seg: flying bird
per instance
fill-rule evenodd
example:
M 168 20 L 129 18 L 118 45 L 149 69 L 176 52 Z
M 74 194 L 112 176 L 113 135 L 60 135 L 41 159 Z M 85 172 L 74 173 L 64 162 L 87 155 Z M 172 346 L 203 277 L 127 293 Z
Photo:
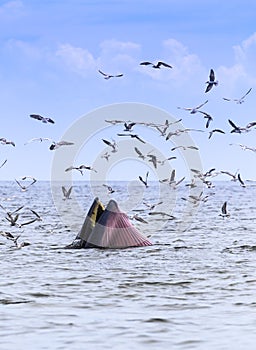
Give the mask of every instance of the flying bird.
M 154 211 L 150 212 L 147 214 L 152 216 L 155 215 L 161 215 L 163 217 L 167 216 L 168 218 L 168 220 L 172 220 L 176 219 L 176 217 L 170 214 L 160 211 Z
M 176 172 L 174 168 L 171 172 L 171 173 L 170 177 L 162 180 L 159 180 L 160 183 L 167 183 L 172 187 L 173 187 L 175 190 L 177 186 L 183 181 L 184 181 L 185 177 L 183 177 L 179 180 L 177 181 L 175 180 Z
M 140 216 L 137 214 L 135 214 L 129 217 L 131 218 L 129 219 L 133 220 L 134 219 L 142 223 L 148 224 L 148 222 Z
M 30 117 L 37 120 L 42 121 L 44 123 L 50 123 L 54 124 L 56 122 L 52 119 L 47 117 L 40 116 L 42 115 L 34 114 L 30 114 Z
M 20 236 L 19 234 L 13 241 L 17 249 L 20 249 L 26 246 L 30 245 L 30 242 L 24 241 L 20 243 L 18 243 L 18 240 Z
M 182 109 L 190 112 L 190 114 L 194 114 L 200 111 L 198 110 L 203 107 L 207 102 L 208 104 L 208 100 L 205 101 L 205 102 L 195 107 L 177 107 L 178 109 Z
M 125 129 L 122 131 L 126 131 L 130 132 L 131 131 L 133 126 L 137 124 L 135 122 L 127 123 L 125 121 L 124 125 Z
M 144 61 L 139 64 L 141 65 L 146 65 L 144 66 L 150 65 L 153 67 L 151 68 L 160 69 L 161 67 L 161 66 L 169 68 L 173 68 L 172 66 L 164 62 L 160 61 L 159 61 L 155 64 L 148 61 Z
M 28 141 L 25 143 L 23 144 L 26 145 L 30 143 L 38 141 L 38 142 L 49 141 L 53 141 L 49 138 L 44 138 L 41 137 L 37 138 L 33 138 Z
M 218 85 L 218 81 L 216 80 L 215 79 L 215 74 L 213 69 L 211 69 L 210 72 L 209 76 L 209 80 L 205 83 L 208 84 L 206 88 L 205 93 L 209 92 L 215 84 L 216 87 Z
M 237 177 L 238 169 L 235 174 L 230 173 L 232 172 L 226 171 L 220 171 L 220 173 L 225 174 L 231 177 L 231 181 L 237 181 L 238 178 Z
M 204 127 L 208 128 L 210 124 L 210 122 L 214 121 L 213 120 L 212 116 L 209 114 L 203 111 L 199 111 L 201 110 L 197 111 L 204 115 L 204 119 L 207 119 L 206 126 Z
M 130 136 L 131 138 L 135 138 L 139 141 L 145 144 L 146 142 L 142 139 L 136 134 L 116 134 L 119 136 Z
M 241 98 L 237 99 L 223 98 L 223 100 L 228 101 L 234 101 L 238 104 L 242 104 L 244 102 L 244 98 L 251 92 L 252 88 L 250 88 Z
M 12 141 L 10 141 L 5 138 L 0 138 L 0 140 L 1 144 L 6 145 L 11 145 L 15 147 L 15 143 Z
M 147 189 L 148 187 L 148 181 L 147 183 L 149 172 L 147 172 L 145 177 L 145 181 L 141 176 L 139 176 L 139 180 L 144 184 Z
M 73 188 L 73 186 L 72 186 L 68 189 L 66 189 L 63 185 L 62 187 L 62 191 L 64 196 L 63 200 L 71 199 L 70 194 L 71 196 L 71 192 Z
M 116 77 L 122 77 L 123 75 L 124 74 L 111 75 L 113 74 L 108 74 L 100 70 L 97 71 L 104 76 L 104 79 L 108 80 L 108 79 Z
M 168 120 L 166 119 L 165 123 L 162 127 L 160 126 L 155 126 L 156 129 L 160 132 L 161 136 L 166 136 L 167 129 L 168 129 L 170 125 Z
M 19 243 L 17 242 L 20 236 L 19 234 L 17 237 L 15 237 L 9 232 L 4 231 L 0 231 L 0 235 L 1 235 L 6 238 L 12 241 L 13 241 L 13 242 L 18 249 L 22 248 L 22 247 L 30 245 L 30 243 L 29 242 L 25 242 Z
M 136 147 L 134 147 L 135 152 L 138 154 L 138 157 L 144 160 L 146 157 L 147 156 L 143 155 L 141 151 Z
M 102 185 L 107 188 L 109 194 L 111 194 L 115 192 L 115 191 L 111 186 L 104 184 Z
M 244 182 L 241 178 L 241 176 L 239 172 L 237 176 L 239 182 L 242 188 L 243 186 L 245 189 L 246 186 Z
M 83 170 L 88 170 L 92 171 L 97 172 L 95 169 L 90 166 L 88 166 L 83 164 L 79 166 L 71 166 L 65 169 L 65 173 L 66 172 L 73 170 L 78 170 L 81 174 L 82 176 L 83 174 Z
M 169 137 L 176 136 L 180 136 L 182 133 L 192 131 L 204 132 L 205 131 L 198 129 L 194 129 L 187 128 L 183 129 L 178 129 L 174 131 L 169 132 L 167 136 L 166 135 L 166 140 L 168 140 L 171 138 Z
M 147 205 L 147 207 L 150 211 L 155 209 L 155 207 L 162 204 L 164 202 L 162 201 L 156 203 L 150 204 L 152 203 L 148 203 L 144 201 L 143 202 L 143 203 L 146 207 Z
M 110 154 L 107 152 L 105 152 L 102 156 L 101 154 L 101 158 L 107 159 L 105 160 L 108 161 L 110 157 Z
M 7 216 L 5 218 L 10 224 L 11 226 L 15 226 L 19 228 L 21 228 L 23 226 L 33 223 L 39 219 L 37 218 L 35 218 L 25 222 L 21 223 L 22 224 L 17 223 L 19 217 L 19 213 L 18 212 L 25 206 L 22 206 L 11 212 L 7 211 L 1 204 L 0 207 L 5 211 Z M 14 215 L 15 213 L 15 217 Z
M 148 154 L 147 157 L 151 158 L 149 160 L 149 162 L 152 162 L 155 169 L 156 167 L 157 169 L 157 162 L 158 164 L 157 159 L 157 157 L 156 156 L 152 154 Z
M 114 153 L 117 152 L 117 145 L 115 140 L 111 140 L 113 141 L 111 142 L 105 139 L 102 139 L 103 142 L 112 148 L 112 151 L 110 152 Z
M 173 151 L 180 148 L 184 150 L 191 149 L 195 150 L 199 150 L 199 148 L 195 146 L 191 145 L 193 146 L 185 146 L 181 145 L 179 146 L 178 146 L 171 148 L 171 151 Z
M 62 146 L 74 145 L 74 143 L 73 142 L 63 141 L 56 142 L 52 141 L 54 142 L 50 145 L 49 149 L 52 150 L 54 150 L 60 148 Z
M 15 180 L 16 182 L 23 192 L 27 191 L 30 186 L 34 184 L 37 180 L 34 178 L 29 176 L 29 177 L 27 176 L 25 176 L 20 179 L 23 181 L 24 181 L 28 179 L 31 179 L 31 182 L 27 185 L 22 184 L 20 180 L 19 182 L 16 178 Z
M 256 152 L 256 148 L 254 147 L 250 147 L 246 145 L 240 144 L 236 144 L 242 148 L 242 150 L 250 150 L 254 152 Z M 228 144 L 231 145 L 236 145 L 234 144 Z
M 228 119 L 229 124 L 231 125 L 233 129 L 229 132 L 232 133 L 238 133 L 240 134 L 245 132 L 249 132 L 252 127 L 256 126 L 256 122 L 254 121 L 249 123 L 244 127 L 237 126 L 232 120 Z
M 212 137 L 213 133 L 217 132 L 220 133 L 225 134 L 225 132 L 223 130 L 219 129 L 214 129 L 209 132 L 209 136 L 208 139 L 210 139 Z
M 229 217 L 230 215 L 227 210 L 227 201 L 225 201 L 222 206 L 221 209 L 221 213 L 218 215 L 224 217 L 222 218 L 226 217 Z
M 0 166 L 1 169 L 5 164 L 6 164 L 7 160 L 6 158 Z

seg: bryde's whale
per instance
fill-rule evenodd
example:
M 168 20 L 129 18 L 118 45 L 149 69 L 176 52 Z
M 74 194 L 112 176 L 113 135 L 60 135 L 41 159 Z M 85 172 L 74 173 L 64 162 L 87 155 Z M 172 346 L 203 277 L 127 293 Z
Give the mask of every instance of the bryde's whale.
M 77 249 L 82 248 L 110 248 L 115 249 L 122 248 L 148 246 L 153 244 L 132 225 L 126 213 L 122 212 L 115 201 L 111 199 L 105 209 L 97 196 L 93 202 L 87 214 L 81 229 L 72 243 L 65 248 L 73 248 Z

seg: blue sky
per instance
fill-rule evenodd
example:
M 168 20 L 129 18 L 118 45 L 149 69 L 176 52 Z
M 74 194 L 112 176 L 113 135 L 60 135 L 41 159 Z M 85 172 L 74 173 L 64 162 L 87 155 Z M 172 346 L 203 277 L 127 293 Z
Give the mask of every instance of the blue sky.
M 36 137 L 48 137 L 58 142 L 71 126 L 80 118 L 98 108 L 118 103 L 134 102 L 152 105 L 169 113 L 175 118 L 182 119 L 182 125 L 186 128 L 202 129 L 205 133 L 191 133 L 194 143 L 199 147 L 204 171 L 213 168 L 234 172 L 239 169 L 244 179 L 256 179 L 255 153 L 242 150 L 239 146 L 230 144 L 244 144 L 256 148 L 256 130 L 240 135 L 230 133 L 231 128 L 227 120 L 231 118 L 238 126 L 243 126 L 256 119 L 254 113 L 256 101 L 256 3 L 245 0 L 228 2 L 220 1 L 157 0 L 87 1 L 72 0 L 48 1 L 0 1 L 0 63 L 1 137 L 14 141 L 16 146 L 0 145 L 0 162 L 7 158 L 7 163 L 0 170 L 0 180 L 11 180 L 25 176 L 33 176 L 40 180 L 50 180 L 54 153 L 48 149 L 49 143 L 34 143 L 23 145 L 29 140 Z M 96 139 L 76 158 L 82 163 L 91 165 L 96 157 L 106 147 Z M 214 117 L 208 131 L 205 127 L 205 121 L 200 113 L 193 115 L 176 107 L 193 107 L 205 101 L 209 101 L 202 109 Z M 156 70 L 138 65 L 145 60 L 155 62 L 159 60 L 169 63 L 174 68 Z M 129 179 L 137 176 L 135 167 L 131 167 L 129 162 L 128 169 L 113 171 L 113 178 Z M 205 95 L 205 86 L 212 67 L 220 84 Z M 55 125 L 45 124 L 30 118 L 29 114 L 38 114 L 55 119 Z M 249 88 L 253 88 L 243 104 L 224 101 L 223 97 L 240 98 Z M 123 73 L 124 77 L 106 80 L 98 73 L 98 69 L 114 74 Z M 209 141 L 208 134 L 212 128 L 222 128 L 227 134 L 215 134 Z M 161 139 L 157 147 L 167 153 L 172 146 Z M 106 136 L 110 138 L 116 130 L 107 129 Z M 152 135 L 146 130 L 139 130 L 144 137 Z M 82 178 L 78 172 L 73 179 Z M 141 116 L 134 116 L 138 122 Z M 97 120 L 94 127 L 97 131 Z M 86 173 L 82 179 L 87 179 Z

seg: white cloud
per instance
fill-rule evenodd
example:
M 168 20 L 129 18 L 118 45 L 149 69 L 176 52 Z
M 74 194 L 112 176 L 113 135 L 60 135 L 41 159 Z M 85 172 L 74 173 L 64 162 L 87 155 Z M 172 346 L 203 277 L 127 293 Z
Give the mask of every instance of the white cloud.
M 91 53 L 87 50 L 79 47 L 75 47 L 70 44 L 61 44 L 55 53 L 56 57 L 60 58 L 63 63 L 71 70 L 83 76 L 87 75 L 89 71 L 93 70 L 93 72 L 96 68 L 96 61 Z
M 13 19 L 14 17 L 22 15 L 24 12 L 24 6 L 22 1 L 18 0 L 13 0 L 15 1 L 10 1 L 6 2 L 0 6 L 0 19 L 7 18 Z
M 234 55 L 234 59 L 235 63 L 229 67 L 225 66 L 221 66 L 219 69 L 219 73 L 222 77 L 222 81 L 224 81 L 226 86 L 228 86 L 232 89 L 233 86 L 238 85 L 238 83 L 242 84 L 255 85 L 256 83 L 256 73 L 255 75 L 256 67 L 256 59 L 255 61 L 256 53 L 256 33 L 254 33 L 246 39 L 239 45 L 233 46 Z
M 38 47 L 28 42 L 20 40 L 12 39 L 11 39 L 7 41 L 6 47 L 9 51 L 13 51 L 19 57 L 25 56 L 27 58 L 25 59 L 33 60 L 37 60 L 43 57 L 44 56 L 43 49 L 42 47 Z
M 140 52 L 141 48 L 139 44 L 132 42 L 119 41 L 114 39 L 110 39 L 112 40 L 107 40 L 103 41 L 100 45 L 101 50 L 100 55 L 98 59 L 98 63 L 101 67 L 105 67 L 111 70 L 121 70 L 125 68 L 129 68 L 134 67 L 137 63 L 137 57 Z

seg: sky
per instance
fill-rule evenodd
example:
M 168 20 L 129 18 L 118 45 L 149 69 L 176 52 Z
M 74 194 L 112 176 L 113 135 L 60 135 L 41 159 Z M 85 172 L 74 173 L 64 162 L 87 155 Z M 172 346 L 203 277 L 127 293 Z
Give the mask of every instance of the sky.
M 239 170 L 243 179 L 256 180 L 255 152 L 242 149 L 239 144 L 256 147 L 256 130 L 252 127 L 248 133 L 238 134 L 232 133 L 228 119 L 243 127 L 256 119 L 254 111 L 256 103 L 256 3 L 246 0 L 221 1 L 217 0 L 154 0 L 92 0 L 50 0 L 46 1 L 16 0 L 10 1 L 0 1 L 0 65 L 1 137 L 13 141 L 16 145 L 0 144 L 0 163 L 7 161 L 0 170 L 0 180 L 20 179 L 24 176 L 32 176 L 39 180 L 58 179 L 53 174 L 57 157 L 70 160 L 71 164 L 63 160 L 62 174 L 65 178 L 64 166 L 93 165 L 104 152 L 111 151 L 101 139 L 114 139 L 118 142 L 128 141 L 127 148 L 142 147 L 145 145 L 128 138 L 118 137 L 117 133 L 123 132 L 123 123 L 116 126 L 104 122 L 106 116 L 112 120 L 110 105 L 119 106 L 120 116 L 115 109 L 113 119 L 128 120 L 139 122 L 147 120 L 147 108 L 144 115 L 136 114 L 136 106 L 142 103 L 155 113 L 155 122 L 164 124 L 166 113 L 170 120 L 182 120 L 179 126 L 201 130 L 188 132 L 190 139 L 197 147 L 203 171 L 213 168 L 235 172 Z M 158 176 L 148 161 L 139 161 L 136 154 L 127 156 L 120 151 L 116 163 L 109 163 L 102 158 L 109 180 L 130 180 L 144 174 L 150 166 L 154 179 Z M 183 176 L 182 160 L 188 168 L 187 158 L 192 157 L 191 153 L 172 153 L 171 148 L 183 142 L 179 135 L 167 140 L 145 127 L 135 125 L 134 130 L 165 157 L 174 155 L 181 159 L 171 165 L 177 169 L 178 176 Z M 75 146 L 64 146 L 53 151 L 49 150 L 50 141 L 38 142 L 28 142 L 34 138 L 45 137 L 57 142 L 70 135 Z M 176 107 L 194 107 L 208 100 L 202 110 L 210 114 L 213 119 L 208 129 L 202 113 L 192 114 Z M 139 64 L 143 61 L 163 61 L 174 67 L 157 69 Z M 214 68 L 215 76 L 219 83 L 206 94 L 205 90 L 210 70 Z M 91 175 L 91 171 L 85 171 L 83 177 L 77 170 L 69 173 L 75 180 L 87 180 Z M 55 124 L 46 123 L 30 118 L 31 113 L 54 119 Z M 242 105 L 222 98 L 238 99 L 251 89 Z M 123 73 L 123 77 L 106 79 L 97 70 L 113 75 Z M 216 128 L 222 129 L 226 134 L 215 133 L 209 140 L 209 131 Z M 126 113 L 127 102 L 132 105 L 131 114 Z M 78 125 L 77 136 L 68 132 Z M 73 154 L 73 160 L 68 157 L 69 151 Z M 230 179 L 224 176 L 219 179 Z

